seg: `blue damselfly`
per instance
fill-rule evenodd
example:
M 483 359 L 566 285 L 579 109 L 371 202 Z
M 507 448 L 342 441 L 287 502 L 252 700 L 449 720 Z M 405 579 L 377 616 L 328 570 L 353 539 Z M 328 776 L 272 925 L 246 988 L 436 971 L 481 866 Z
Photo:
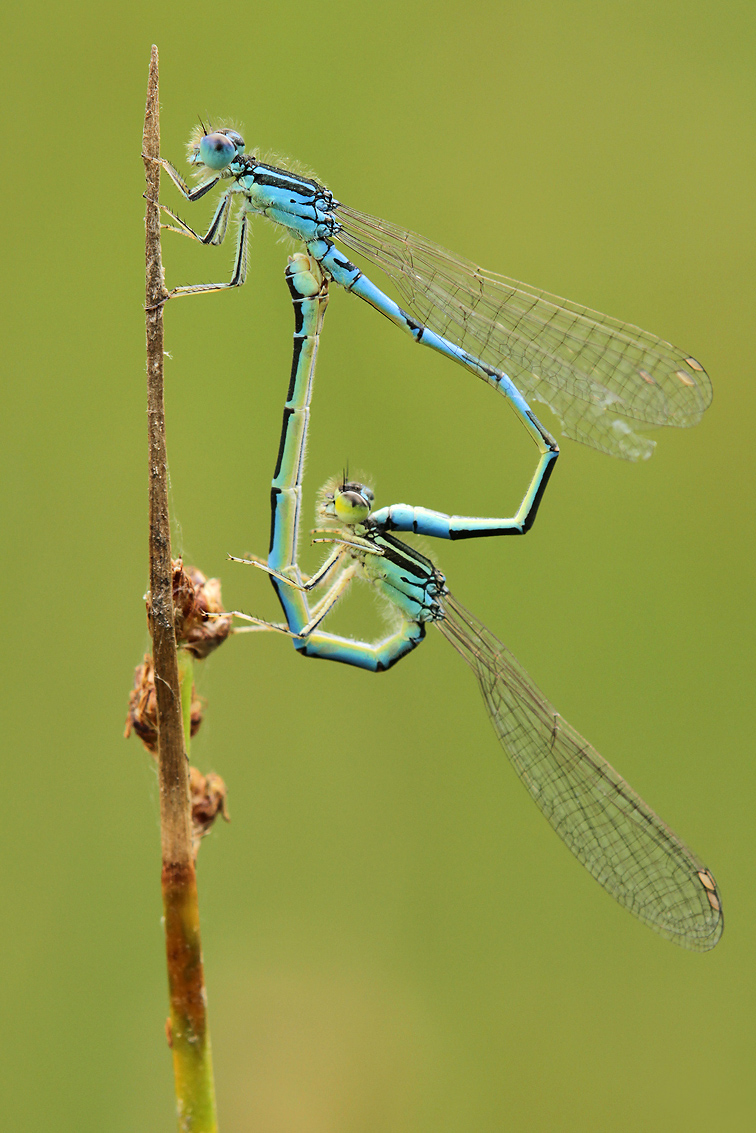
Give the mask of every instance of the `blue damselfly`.
M 271 542 L 268 560 L 242 559 L 269 573 L 286 618 L 285 623 L 273 623 L 237 613 L 247 624 L 238 633 L 272 630 L 288 635 L 301 655 L 341 662 L 374 672 L 387 670 L 423 642 L 427 625 L 435 625 L 471 667 L 476 676 L 500 743 L 529 793 L 557 833 L 597 881 L 624 907 L 665 937 L 686 948 L 705 952 L 717 943 L 723 927 L 721 903 L 712 874 L 585 739 L 552 707 L 508 649 L 454 598 L 435 563 L 389 533 L 390 519 L 404 504 L 373 512 L 373 493 L 366 485 L 341 477 L 327 485 L 321 494 L 314 541 L 333 547 L 324 564 L 309 578 L 302 577 L 297 561 L 303 467 L 317 348 L 328 296 L 328 284 L 314 258 L 296 254 L 286 270 L 295 310 L 294 358 L 272 491 Z M 322 621 L 355 578 L 364 580 L 391 605 L 397 626 L 378 642 L 357 641 L 321 630 Z M 426 535 L 438 534 L 449 516 L 413 509 L 435 520 L 419 527 Z M 326 592 L 311 609 L 306 595 L 328 580 Z
M 542 465 L 549 470 L 559 449 L 531 411 L 525 398 L 547 405 L 561 421 L 565 435 L 609 454 L 631 460 L 649 457 L 655 443 L 636 432 L 637 427 L 689 426 L 698 422 L 711 400 L 711 384 L 701 364 L 685 352 L 639 328 L 481 268 L 410 231 L 348 207 L 314 179 L 268 164 L 245 152 L 245 141 L 237 131 L 225 127 L 208 133 L 203 126 L 194 132 L 189 144 L 189 161 L 202 179 L 192 190 L 171 163 L 160 161 L 185 198 L 195 202 L 220 183 L 225 188 L 206 234 L 200 235 L 167 208 L 175 224 L 166 226 L 207 244 L 220 244 L 225 237 L 233 199 L 241 200 L 242 214 L 233 273 L 229 282 L 175 287 L 166 297 L 214 291 L 243 284 L 246 276 L 248 216 L 262 214 L 300 241 L 330 279 L 372 305 L 415 340 L 453 359 L 506 396 L 539 448 Z M 373 284 L 333 243 L 345 245 L 381 268 L 396 286 L 408 308 L 407 312 Z

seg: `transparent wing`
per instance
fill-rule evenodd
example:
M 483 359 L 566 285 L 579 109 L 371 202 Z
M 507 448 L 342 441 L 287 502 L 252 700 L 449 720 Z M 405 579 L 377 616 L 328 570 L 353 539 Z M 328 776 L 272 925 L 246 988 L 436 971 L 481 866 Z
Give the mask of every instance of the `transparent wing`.
M 444 599 L 445 616 L 435 624 L 474 670 L 500 741 L 523 783 L 552 826 L 590 873 L 623 906 L 668 939 L 690 950 L 705 951 L 714 947 L 724 930 L 721 903 L 712 874 L 625 782 L 600 754 L 552 708 L 507 648 L 449 594 Z
M 697 423 L 713 398 L 710 380 L 698 362 L 670 344 L 634 326 L 502 276 L 491 273 L 408 230 L 340 205 L 335 212 L 343 227 L 336 238 L 378 265 L 394 282 L 412 315 L 430 328 L 495 367 L 504 370 L 525 396 L 548 405 L 561 421 L 566 436 L 616 456 L 634 460 L 650 456 L 655 443 L 634 432 L 636 425 L 686 427 Z

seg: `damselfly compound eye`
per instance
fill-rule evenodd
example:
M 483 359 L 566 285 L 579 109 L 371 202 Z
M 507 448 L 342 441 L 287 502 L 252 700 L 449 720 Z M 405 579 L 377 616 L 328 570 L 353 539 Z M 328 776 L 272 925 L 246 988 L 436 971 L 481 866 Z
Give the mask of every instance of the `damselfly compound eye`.
M 339 519 L 351 524 L 363 523 L 370 513 L 370 504 L 364 495 L 354 491 L 346 491 L 344 492 L 336 492 L 334 498 L 334 510 Z
M 245 144 L 243 137 L 237 132 L 231 129 L 227 129 L 222 131 L 229 140 L 232 141 L 238 152 L 243 154 L 244 150 Z
M 224 134 L 218 133 L 212 133 L 201 138 L 199 145 L 199 154 L 201 162 L 210 169 L 221 170 L 228 166 L 236 155 L 236 144 Z

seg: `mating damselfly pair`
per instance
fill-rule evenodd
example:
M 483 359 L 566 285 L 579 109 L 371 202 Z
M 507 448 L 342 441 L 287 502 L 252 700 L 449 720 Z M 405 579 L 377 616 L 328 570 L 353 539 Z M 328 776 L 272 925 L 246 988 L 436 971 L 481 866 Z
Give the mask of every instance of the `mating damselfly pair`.
M 234 196 L 241 196 L 242 214 L 233 275 L 227 283 L 177 287 L 165 297 L 202 293 L 241 285 L 246 278 L 248 214 L 263 214 L 304 242 L 309 256 L 295 255 L 286 272 L 296 312 L 294 358 L 272 495 L 271 545 L 267 561 L 250 560 L 270 574 L 286 618 L 284 625 L 247 617 L 249 630 L 276 630 L 291 636 L 298 652 L 381 672 L 419 645 L 428 624 L 435 624 L 473 668 L 502 746 L 537 804 L 579 860 L 621 904 L 676 944 L 702 951 L 714 946 L 722 932 L 721 904 L 712 875 L 600 755 L 554 710 L 507 649 L 451 596 L 443 576 L 431 561 L 389 533 L 398 529 L 446 539 L 523 533 L 531 526 L 559 450 L 555 441 L 537 420 L 521 392 L 550 406 L 563 423 L 565 434 L 614 455 L 635 459 L 650 455 L 652 443 L 634 432 L 635 424 L 684 426 L 696 423 L 711 400 L 711 386 L 699 362 L 646 332 L 475 267 L 414 234 L 346 208 L 316 181 L 261 162 L 244 152 L 244 141 L 235 130 L 200 131 L 190 141 L 190 161 L 205 178 L 192 191 L 169 162 L 161 162 L 188 200 L 198 200 L 222 180 L 230 182 L 203 237 L 170 211 L 175 230 L 211 245 L 223 241 Z M 400 503 L 374 512 L 369 487 L 344 479 L 325 487 L 315 539 L 334 548 L 314 576 L 303 580 L 297 562 L 302 473 L 318 340 L 331 280 L 358 295 L 423 344 L 449 357 L 505 394 L 540 450 L 538 467 L 516 516 L 506 519 L 458 516 Z M 320 624 L 354 578 L 363 578 L 392 603 L 398 627 L 380 643 L 359 642 L 321 631 Z M 334 245 L 336 239 L 361 252 L 387 272 L 411 307 L 410 315 L 376 287 Z M 310 609 L 306 593 L 328 582 L 324 596 Z

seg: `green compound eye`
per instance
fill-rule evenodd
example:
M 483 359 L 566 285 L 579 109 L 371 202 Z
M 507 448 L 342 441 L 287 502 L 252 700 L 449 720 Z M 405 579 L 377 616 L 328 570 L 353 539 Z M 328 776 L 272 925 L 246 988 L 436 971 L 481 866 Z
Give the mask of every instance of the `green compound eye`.
M 370 514 L 370 506 L 366 498 L 358 492 L 352 491 L 336 492 L 334 496 L 334 510 L 339 519 L 349 524 L 358 524 L 364 522 Z

